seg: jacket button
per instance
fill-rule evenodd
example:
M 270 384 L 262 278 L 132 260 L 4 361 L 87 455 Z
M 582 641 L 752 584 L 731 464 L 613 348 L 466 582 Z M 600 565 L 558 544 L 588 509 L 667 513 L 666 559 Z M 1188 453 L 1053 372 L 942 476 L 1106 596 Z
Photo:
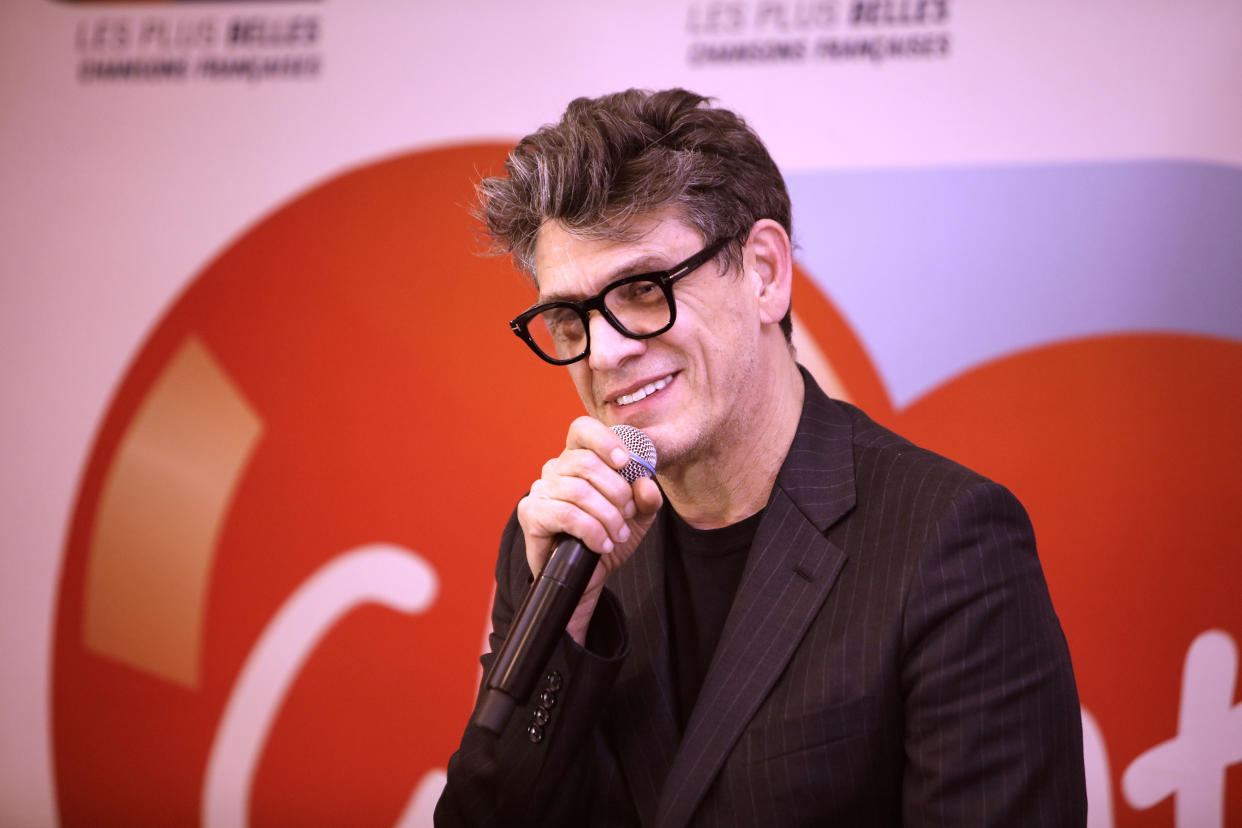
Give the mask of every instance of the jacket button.
M 556 696 L 553 691 L 545 689 L 540 693 L 539 700 L 542 706 L 550 709 L 556 705 Z
M 536 724 L 531 724 L 526 731 L 528 739 L 533 743 L 537 744 L 540 743 L 543 737 L 543 728 Z
M 554 671 L 549 671 L 545 677 L 547 688 L 552 691 L 559 691 L 563 685 L 562 676 L 558 671 L 552 670 Z
M 546 708 L 539 706 L 534 709 L 531 720 L 534 725 L 544 726 L 549 723 L 551 717 L 549 712 Z

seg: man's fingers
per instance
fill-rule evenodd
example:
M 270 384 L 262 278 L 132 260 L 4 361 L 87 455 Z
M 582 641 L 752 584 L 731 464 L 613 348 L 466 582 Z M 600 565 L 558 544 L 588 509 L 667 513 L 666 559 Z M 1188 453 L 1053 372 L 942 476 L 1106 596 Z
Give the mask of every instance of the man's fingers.
M 649 478 L 640 478 L 632 485 L 633 501 L 637 515 L 643 518 L 652 518 L 663 504 L 663 496 L 656 482 Z
M 625 542 L 618 537 L 614 540 L 614 534 L 628 538 L 630 531 L 618 517 L 613 530 L 596 516 L 577 503 L 553 498 L 546 498 L 531 494 L 518 503 L 518 518 L 529 541 L 538 548 L 531 550 L 542 554 L 556 535 L 567 534 L 579 539 L 591 549 L 601 554 L 611 554 L 616 542 Z
M 571 533 L 581 529 L 583 517 L 597 522 L 614 542 L 622 543 L 628 540 L 629 530 L 625 523 L 624 503 L 620 508 L 614 499 L 624 497 L 627 503 L 633 499 L 628 492 L 610 494 L 602 491 L 591 481 L 580 477 L 552 476 L 535 482 L 532 486 L 530 496 L 539 502 L 530 504 L 532 509 L 536 509 L 541 501 L 548 503 L 548 511 L 541 521 L 551 526 L 560 525 L 562 521 L 572 524 L 554 530 Z M 593 545 L 587 537 L 576 535 L 596 551 L 604 551 Z M 562 509 L 562 505 L 569 505 L 573 510 Z M 624 486 L 628 487 L 623 480 L 613 473 Z M 579 515 L 574 512 L 579 511 L 584 515 Z
M 592 418 L 584 416 L 573 421 L 567 435 L 566 450 L 583 449 L 591 451 L 606 462 L 615 470 L 621 470 L 629 461 L 629 454 L 620 438 L 610 429 L 602 423 Z
M 604 565 L 607 570 L 619 566 L 649 527 L 662 502 L 662 495 L 653 480 L 643 479 L 632 485 L 617 472 L 630 462 L 629 454 L 619 437 L 600 422 L 588 417 L 580 417 L 570 425 L 564 452 L 544 464 L 541 478 L 534 482 L 528 495 L 519 503 L 518 516 L 527 540 L 527 555 L 533 571 L 539 571 L 549 552 L 555 536 L 562 533 L 578 538 L 589 548 L 606 557 L 617 550 L 624 554 Z
M 552 477 L 562 477 L 579 478 L 587 481 L 618 507 L 632 498 L 630 484 L 619 474 L 617 469 L 611 466 L 594 452 L 587 449 L 568 449 L 556 460 L 551 469 L 551 474 L 545 474 L 545 479 Z

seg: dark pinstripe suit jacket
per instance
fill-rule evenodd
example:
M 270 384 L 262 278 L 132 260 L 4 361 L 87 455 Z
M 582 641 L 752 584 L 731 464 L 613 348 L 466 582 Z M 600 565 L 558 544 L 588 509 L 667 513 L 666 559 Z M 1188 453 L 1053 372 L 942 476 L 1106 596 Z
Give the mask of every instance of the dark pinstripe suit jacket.
M 678 730 L 669 660 L 661 525 L 654 526 L 630 561 L 610 580 L 583 651 L 566 637 L 548 668 L 557 674 L 537 743 L 526 733 L 541 699 L 521 708 L 499 740 L 470 725 L 449 766 L 449 778 L 435 817 L 438 825 L 869 826 L 874 825 L 1069 826 L 1086 824 L 1080 715 L 1068 649 L 1049 597 L 1025 511 L 1007 490 L 884 429 L 851 406 L 828 399 L 806 374 L 807 394 L 797 435 L 777 478 L 709 672 L 683 735 Z M 497 568 L 494 652 L 530 582 L 519 526 L 509 521 Z

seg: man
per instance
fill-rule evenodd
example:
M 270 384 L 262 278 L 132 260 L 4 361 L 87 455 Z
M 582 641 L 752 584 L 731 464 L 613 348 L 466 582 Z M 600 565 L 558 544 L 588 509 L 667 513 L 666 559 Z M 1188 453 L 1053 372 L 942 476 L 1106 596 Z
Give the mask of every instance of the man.
M 564 452 L 546 464 L 504 532 L 498 563 L 490 664 L 529 585 L 561 532 L 576 537 L 603 556 L 535 695 L 500 735 L 468 725 L 435 816 L 440 825 L 1083 825 L 1085 813 L 1080 717 L 1068 650 L 1049 598 L 1026 514 L 1006 489 L 892 434 L 849 405 L 828 399 L 797 363 L 788 337 L 792 270 L 790 203 L 781 176 L 762 144 L 738 117 L 687 91 L 631 92 L 571 103 L 562 121 L 524 138 L 508 158 L 507 176 L 482 182 L 482 210 L 490 233 L 536 281 L 538 303 L 514 321 L 515 330 L 544 361 L 566 365 L 588 414 L 570 424 Z M 621 479 L 626 453 L 610 426 L 625 423 L 645 430 L 658 449 L 658 481 Z

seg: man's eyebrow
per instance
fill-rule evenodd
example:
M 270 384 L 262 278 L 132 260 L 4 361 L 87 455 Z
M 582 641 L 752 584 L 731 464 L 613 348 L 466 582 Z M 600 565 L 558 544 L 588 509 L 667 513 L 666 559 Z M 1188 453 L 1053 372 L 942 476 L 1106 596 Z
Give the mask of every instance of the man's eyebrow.
M 641 253 L 632 260 L 624 262 L 609 272 L 606 278 L 602 280 L 601 289 L 615 281 L 628 276 L 667 271 L 676 262 L 669 262 L 667 255 L 654 251 Z M 541 288 L 536 300 L 536 305 L 559 301 L 579 301 L 586 297 L 576 293 L 544 292 Z

